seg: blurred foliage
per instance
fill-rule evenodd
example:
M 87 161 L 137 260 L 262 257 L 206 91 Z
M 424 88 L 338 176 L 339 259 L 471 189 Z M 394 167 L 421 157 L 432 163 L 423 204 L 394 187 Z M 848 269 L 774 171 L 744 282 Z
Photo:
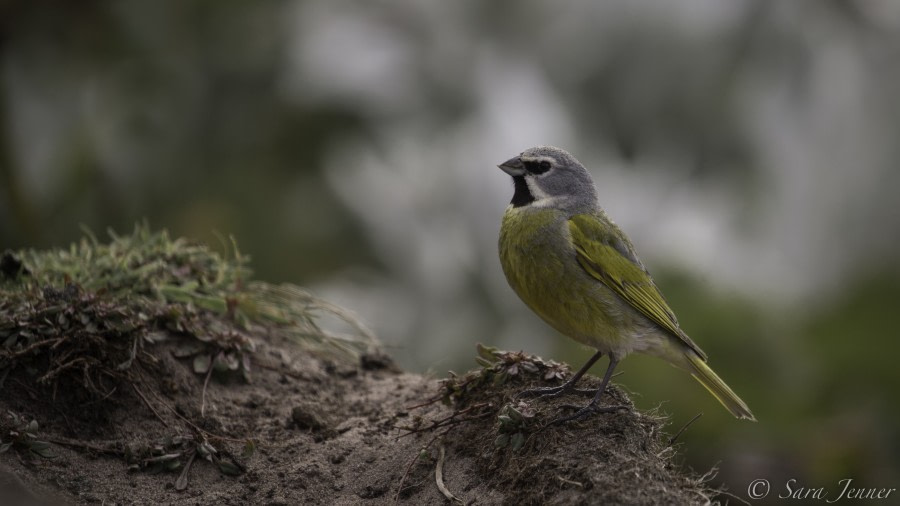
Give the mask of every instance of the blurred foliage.
M 360 122 L 352 107 L 288 103 L 278 91 L 283 32 L 271 29 L 282 9 L 281 4 L 94 2 L 9 2 L 2 3 L 0 42 L 5 72 L 0 84 L 6 133 L 0 136 L 0 197 L 9 205 L 0 205 L 0 243 L 7 247 L 46 247 L 77 239 L 77 224 L 121 229 L 143 219 L 169 224 L 174 233 L 212 241 L 214 231 L 238 233 L 250 244 L 278 244 L 282 247 L 253 249 L 262 278 L 271 279 L 291 265 L 293 277 L 309 280 L 321 271 L 354 262 L 371 262 L 347 213 L 327 191 L 323 193 L 320 169 L 323 152 L 344 133 L 360 130 Z M 47 146 L 30 159 L 24 157 L 19 142 Z M 53 126 L 41 123 L 41 113 L 53 116 Z M 36 124 L 30 126 L 28 116 L 37 114 Z
M 576 154 L 593 171 L 604 206 L 627 231 L 689 334 L 709 353 L 712 365 L 754 409 L 760 424 L 737 424 L 688 376 L 646 357 L 631 357 L 620 366 L 637 403 L 646 409 L 661 403 L 679 425 L 701 410 L 706 414 L 681 437 L 690 465 L 705 469 L 720 461 L 721 477 L 738 496 L 754 477 L 803 479 L 811 486 L 831 486 L 838 478 L 853 477 L 873 486 L 888 486 L 900 467 L 900 419 L 894 398 L 900 375 L 891 362 L 900 350 L 891 310 L 898 305 L 900 146 L 899 88 L 900 10 L 895 2 L 839 1 L 547 2 L 331 2 L 320 0 L 265 2 L 80 2 L 0 0 L 0 249 L 47 248 L 79 240 L 78 225 L 123 230 L 142 219 L 214 245 L 221 233 L 239 236 L 261 279 L 305 284 L 366 318 L 407 368 L 439 370 L 467 368 L 476 340 L 581 364 L 590 354 L 556 336 L 517 300 L 504 282 L 495 253 L 499 217 L 512 192 L 508 181 L 492 165 L 533 144 L 558 144 Z

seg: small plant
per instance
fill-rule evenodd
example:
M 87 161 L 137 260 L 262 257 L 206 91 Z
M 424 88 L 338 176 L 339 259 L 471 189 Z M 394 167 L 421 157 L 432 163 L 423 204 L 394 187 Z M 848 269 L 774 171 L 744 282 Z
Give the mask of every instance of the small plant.
M 12 448 L 22 452 L 33 454 L 43 458 L 49 459 L 57 457 L 52 450 L 50 443 L 38 439 L 39 423 L 33 419 L 29 421 L 15 413 L 11 411 L 6 415 L 10 420 L 12 426 L 8 433 L 4 437 L 0 438 L 0 453 L 6 452 Z
M 442 381 L 443 401 L 449 405 L 467 403 L 468 393 L 480 389 L 487 383 L 497 386 L 503 385 L 513 379 L 525 381 L 524 376 L 537 376 L 545 381 L 563 380 L 569 372 L 568 366 L 519 351 L 514 352 L 501 350 L 496 348 L 477 344 L 478 355 L 475 361 L 482 367 L 468 373 L 461 377 L 451 372 L 450 377 Z
M 181 474 L 175 483 L 175 489 L 180 490 L 187 488 L 189 472 L 197 456 L 215 465 L 225 475 L 234 476 L 242 474 L 246 469 L 243 463 L 234 457 L 223 447 L 218 448 L 205 437 L 197 437 L 187 434 L 167 438 L 151 446 L 131 445 L 126 447 L 124 455 L 129 471 L 143 471 L 153 474 L 164 472 L 175 472 L 181 470 Z M 256 449 L 256 442 L 247 440 L 242 455 L 244 459 L 250 458 Z
M 495 441 L 495 447 L 502 448 L 508 447 L 514 451 L 517 451 L 523 447 L 526 437 L 526 433 L 535 417 L 535 411 L 524 402 L 520 402 L 514 406 L 511 404 L 506 404 L 500 411 L 497 417 L 499 434 Z

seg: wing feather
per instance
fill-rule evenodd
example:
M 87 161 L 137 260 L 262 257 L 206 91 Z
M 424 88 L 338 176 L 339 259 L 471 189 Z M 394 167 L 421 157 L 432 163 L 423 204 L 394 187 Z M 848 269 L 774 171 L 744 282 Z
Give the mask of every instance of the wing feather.
M 680 328 L 675 316 L 649 274 L 634 254 L 633 248 L 616 225 L 607 219 L 582 213 L 569 219 L 569 227 L 579 263 L 590 275 L 604 284 L 631 306 L 665 330 L 676 336 L 692 349 L 705 361 L 706 355 Z

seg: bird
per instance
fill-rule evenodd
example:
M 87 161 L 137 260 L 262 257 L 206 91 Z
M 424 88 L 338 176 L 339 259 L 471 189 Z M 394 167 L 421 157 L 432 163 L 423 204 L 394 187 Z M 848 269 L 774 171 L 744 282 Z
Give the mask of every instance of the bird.
M 593 394 L 592 400 L 569 416 L 561 417 L 550 423 L 558 424 L 596 414 L 628 409 L 623 406 L 601 406 L 600 400 L 618 363 L 632 351 L 655 356 L 689 373 L 700 383 L 736 418 L 756 421 L 746 403 L 707 365 L 707 355 L 681 328 L 674 314 L 626 235 L 607 215 L 600 205 L 596 188 L 589 172 L 575 157 L 558 147 L 539 146 L 528 149 L 497 166 L 513 180 L 513 196 L 502 217 L 499 239 L 499 258 L 508 284 L 527 306 L 556 331 L 596 350 L 584 366 L 561 386 L 537 388 L 523 391 L 517 397 L 554 397 L 569 393 L 586 393 L 574 386 L 591 366 L 605 354 L 610 361 L 599 387 Z

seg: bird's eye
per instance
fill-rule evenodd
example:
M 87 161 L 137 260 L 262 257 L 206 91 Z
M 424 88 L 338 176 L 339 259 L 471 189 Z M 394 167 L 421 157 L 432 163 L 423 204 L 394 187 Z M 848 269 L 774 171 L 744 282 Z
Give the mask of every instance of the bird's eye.
M 529 173 L 537 175 L 543 174 L 551 169 L 551 163 L 545 160 L 541 160 L 543 161 L 537 162 L 533 161 L 524 163 L 526 169 Z

